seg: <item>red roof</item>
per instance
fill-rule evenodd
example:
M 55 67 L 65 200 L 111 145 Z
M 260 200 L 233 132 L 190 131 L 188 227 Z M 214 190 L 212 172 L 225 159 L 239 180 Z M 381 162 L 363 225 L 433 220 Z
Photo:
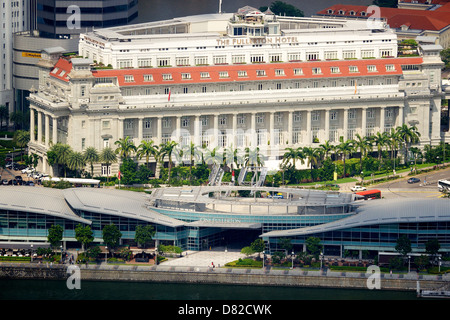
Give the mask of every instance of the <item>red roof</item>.
M 302 62 L 226 65 L 183 67 L 172 67 L 129 69 L 101 70 L 93 71 L 93 75 L 98 78 L 107 77 L 116 77 L 120 86 L 171 85 L 176 84 L 209 83 L 213 82 L 218 83 L 224 83 L 238 81 L 242 82 L 249 81 L 296 79 L 332 78 L 351 77 L 362 77 L 386 75 L 398 75 L 402 74 L 401 65 L 413 65 L 422 63 L 422 57 L 413 57 L 409 58 L 395 58 L 348 60 L 318 61 Z M 370 72 L 366 66 L 376 65 L 376 72 Z M 386 71 L 386 65 L 394 65 L 394 71 Z M 358 72 L 350 72 L 349 67 L 354 66 L 358 67 Z M 152 81 L 144 81 L 144 75 L 151 75 Z M 320 68 L 320 73 L 313 75 L 313 68 Z M 331 67 L 339 67 L 339 73 L 332 72 Z M 171 80 L 164 80 L 162 76 L 166 74 L 171 76 Z M 302 74 L 295 74 L 295 69 L 301 69 Z M 276 70 L 283 70 L 284 75 L 282 75 Z M 183 74 L 189 74 L 189 78 L 183 77 Z M 242 76 L 242 71 L 246 71 L 246 76 Z M 125 76 L 132 79 L 125 80 Z M 208 77 L 204 77 L 207 73 Z
M 69 79 L 68 74 L 71 72 L 72 68 L 72 64 L 70 60 L 65 60 L 67 59 L 60 58 L 50 73 L 50 75 L 56 78 L 69 83 Z
M 380 7 L 380 17 L 386 19 L 388 25 L 392 28 L 401 28 L 402 25 L 407 25 L 410 29 L 425 30 L 432 30 L 437 31 L 444 28 L 450 24 L 450 2 L 446 3 L 442 2 L 443 6 L 433 11 L 427 10 L 402 9 L 394 8 Z M 333 16 L 360 17 L 364 17 L 361 12 L 367 13 L 367 6 L 337 4 L 320 11 L 316 14 L 322 15 Z M 350 11 L 354 11 L 356 14 L 351 15 Z M 374 14 L 370 11 L 370 15 Z

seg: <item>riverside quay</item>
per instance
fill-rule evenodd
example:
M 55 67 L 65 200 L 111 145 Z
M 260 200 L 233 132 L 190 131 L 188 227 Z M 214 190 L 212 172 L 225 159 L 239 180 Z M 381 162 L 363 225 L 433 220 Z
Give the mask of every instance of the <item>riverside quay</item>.
M 277 251 L 280 239 L 289 237 L 296 253 L 305 249 L 305 240 L 312 236 L 320 238 L 326 255 L 342 255 L 344 250 L 377 252 L 395 252 L 396 240 L 404 234 L 411 240 L 412 253 L 425 253 L 425 243 L 430 239 L 438 239 L 441 247 L 440 252 L 445 255 L 450 251 L 450 199 L 380 199 L 367 201 L 359 200 L 357 194 L 302 189 L 237 186 L 172 187 L 152 189 L 149 193 L 136 192 L 114 189 L 82 187 L 62 190 L 42 187 L 14 186 L 2 186 L 0 194 L 0 245 L 21 243 L 25 248 L 47 246 L 47 236 L 50 226 L 57 224 L 63 227 L 63 248 L 76 248 L 80 246 L 75 237 L 75 229 L 78 224 L 91 226 L 95 238 L 94 242 L 102 243 L 102 227 L 114 223 L 122 233 L 121 244 L 135 245 L 135 230 L 137 225 L 152 225 L 156 232 L 154 236 L 155 245 L 168 244 L 178 246 L 185 250 L 208 250 L 217 246 L 243 246 L 260 237 L 265 241 L 267 254 Z

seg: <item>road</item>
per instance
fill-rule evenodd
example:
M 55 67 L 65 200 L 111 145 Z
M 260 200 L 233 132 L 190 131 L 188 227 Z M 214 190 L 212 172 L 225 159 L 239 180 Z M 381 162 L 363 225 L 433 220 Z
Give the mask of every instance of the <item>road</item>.
M 420 174 L 416 176 L 420 179 L 420 182 L 411 184 L 407 183 L 408 176 L 401 179 L 390 182 L 379 184 L 372 187 L 378 189 L 382 192 L 382 196 L 387 199 L 403 197 L 408 198 L 438 198 L 442 196 L 442 193 L 438 191 L 437 185 L 437 181 L 441 179 L 446 179 L 450 180 L 450 167 L 442 170 Z

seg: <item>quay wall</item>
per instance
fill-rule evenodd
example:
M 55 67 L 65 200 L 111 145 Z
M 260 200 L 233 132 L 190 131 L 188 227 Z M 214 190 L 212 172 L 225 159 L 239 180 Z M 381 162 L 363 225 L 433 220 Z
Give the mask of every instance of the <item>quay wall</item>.
M 135 267 L 125 268 L 121 266 L 110 266 L 106 267 L 98 266 L 79 267 L 80 281 L 115 281 L 138 282 L 183 283 L 230 285 L 281 286 L 362 289 L 368 289 L 368 281 L 372 282 L 368 274 L 357 273 L 325 272 L 313 272 L 298 270 L 278 270 L 234 269 L 218 268 L 214 269 L 208 268 L 162 268 Z M 32 279 L 65 280 L 74 274 L 65 266 L 37 266 L 21 265 L 16 266 L 6 265 L 0 265 L 0 279 Z M 386 290 L 409 291 L 416 291 L 418 279 L 422 290 L 434 290 L 449 284 L 450 275 L 422 277 L 414 276 L 407 277 L 399 275 L 382 275 L 379 279 L 379 289 Z

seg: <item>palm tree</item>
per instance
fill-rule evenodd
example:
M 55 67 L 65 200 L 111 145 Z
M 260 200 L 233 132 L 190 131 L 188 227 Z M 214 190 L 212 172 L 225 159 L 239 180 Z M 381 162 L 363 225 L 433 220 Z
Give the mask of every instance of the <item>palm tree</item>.
M 390 132 L 387 134 L 389 139 L 388 144 L 390 146 L 391 152 L 391 159 L 395 160 L 394 161 L 395 163 L 396 159 L 396 152 L 398 149 L 399 142 L 401 142 L 401 139 L 398 131 L 393 128 L 391 128 Z
M 251 149 L 248 147 L 246 147 L 245 150 L 245 159 L 244 161 L 246 166 L 250 165 L 248 164 L 253 165 L 260 166 L 264 164 L 264 160 L 261 154 L 260 155 L 260 151 L 259 147 L 254 148 L 256 149 Z
M 189 163 L 189 170 L 190 182 L 192 182 L 192 167 L 195 162 L 201 157 L 201 152 L 197 146 L 191 141 L 189 145 L 187 145 L 183 146 L 183 152 L 184 152 L 188 155 L 190 160 Z
M 414 160 L 414 165 L 415 173 L 417 173 L 417 169 L 416 167 L 417 163 L 417 159 L 420 157 L 422 157 L 422 153 L 420 149 L 417 147 L 411 147 L 410 150 L 413 156 Z
M 406 124 L 404 124 L 398 127 L 397 126 L 397 131 L 402 142 L 405 150 L 405 154 L 404 163 L 406 164 L 407 160 L 408 150 L 409 145 L 413 143 L 417 143 L 418 142 L 420 137 L 420 133 L 415 126 L 408 127 Z
M 117 146 L 118 144 L 118 148 L 115 150 L 118 155 L 119 153 L 122 159 L 127 159 L 131 153 L 132 152 L 136 152 L 137 149 L 132 139 L 131 140 L 129 136 L 124 137 L 126 138 L 122 138 L 114 142 Z
M 66 177 L 66 172 L 68 160 L 72 152 L 72 150 L 70 146 L 66 144 L 59 143 L 56 143 L 50 148 L 49 152 L 53 152 L 55 156 L 54 161 L 54 163 L 58 165 L 62 165 L 64 169 L 64 177 Z
M 138 147 L 137 152 L 137 156 L 141 159 L 144 155 L 146 158 L 146 163 L 147 169 L 149 166 L 149 160 L 150 156 L 153 156 L 156 160 L 158 152 L 158 146 L 154 144 L 153 140 L 148 141 L 144 140 L 142 140 L 140 145 Z
M 98 151 L 93 147 L 88 147 L 84 152 L 84 158 L 85 162 L 89 163 L 91 168 L 91 177 L 93 177 L 93 173 L 94 167 L 93 169 L 93 164 L 99 162 L 100 158 Z
M 323 152 L 325 156 L 325 159 L 327 159 L 329 154 L 333 149 L 333 147 L 330 143 L 329 140 L 326 140 L 324 143 L 319 145 L 319 146 Z
M 227 160 L 227 162 L 231 164 L 231 169 L 233 169 L 233 164 L 236 164 L 236 168 L 237 168 L 244 163 L 244 159 L 242 155 L 241 154 L 243 150 L 239 148 L 234 148 L 231 144 L 229 147 L 224 150 L 224 156 Z
M 311 173 L 312 173 L 313 167 L 317 165 L 318 164 L 320 155 L 318 151 L 318 148 L 308 147 L 304 147 L 303 149 L 303 153 L 304 157 L 308 159 L 308 166 L 310 166 Z
M 385 132 L 382 133 L 378 132 L 377 132 L 373 139 L 374 144 L 377 146 L 378 157 L 379 165 L 378 170 L 382 169 L 381 168 L 382 148 L 387 145 L 389 138 Z
M 302 150 L 303 150 L 301 146 L 297 148 L 285 148 L 286 151 L 283 156 L 282 165 L 283 167 L 290 163 L 292 161 L 291 167 L 292 166 L 295 170 L 296 166 L 296 160 L 301 160 L 303 165 L 304 161 L 304 158 Z
M 72 152 L 69 157 L 68 156 L 67 163 L 68 167 L 72 170 L 76 170 L 78 174 L 78 171 L 86 166 L 86 161 L 84 155 L 80 152 Z
M 100 155 L 100 160 L 107 165 L 107 180 L 109 183 L 109 166 L 113 163 L 117 162 L 117 157 L 115 151 L 111 149 L 113 148 L 107 147 L 103 149 Z
M 360 172 L 362 172 L 362 159 L 366 156 L 367 152 L 369 149 L 369 145 L 368 140 L 364 137 L 357 133 L 355 136 L 356 138 L 353 144 L 357 152 L 357 150 L 359 150 L 360 156 Z
M 343 176 L 345 179 L 346 175 L 346 159 L 347 155 L 351 153 L 353 149 L 353 143 L 354 141 L 350 139 L 350 140 L 343 141 L 343 137 L 340 138 L 340 144 L 336 147 L 338 147 L 338 151 L 342 154 L 343 164 Z
M 223 156 L 222 154 L 218 152 L 218 147 L 216 147 L 211 150 L 203 149 L 204 162 L 208 165 L 210 165 L 219 164 L 223 162 Z
M 28 131 L 22 130 L 17 130 L 14 135 L 13 137 L 13 141 L 17 146 L 21 148 L 21 160 L 23 160 L 23 151 L 22 149 L 26 147 L 28 144 L 30 140 L 30 134 Z
M 160 145 L 160 159 L 163 163 L 166 155 L 168 157 L 169 165 L 168 176 L 168 180 L 170 183 L 171 174 L 172 162 L 172 155 L 175 149 L 175 148 L 178 144 L 177 142 L 170 140 L 172 141 L 167 141 L 167 142 Z

